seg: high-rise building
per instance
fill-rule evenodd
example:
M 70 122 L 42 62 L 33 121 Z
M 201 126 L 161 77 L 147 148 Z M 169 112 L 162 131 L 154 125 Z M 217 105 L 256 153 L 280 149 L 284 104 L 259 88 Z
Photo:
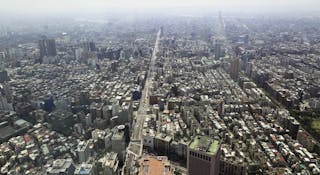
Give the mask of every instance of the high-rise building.
M 6 70 L 0 70 L 0 83 L 2 83 L 6 82 L 10 80 L 8 74 Z
M 89 160 L 90 154 L 89 141 L 81 141 L 78 146 L 77 150 L 78 154 L 79 162 L 84 163 L 82 162 L 87 162 Z
M 230 70 L 230 77 L 234 80 L 238 80 L 239 74 L 240 65 L 239 58 L 235 58 L 231 61 Z
M 190 175 L 217 175 L 219 174 L 220 162 L 220 157 L 221 153 L 220 148 L 220 144 L 221 144 L 219 140 L 213 139 L 207 136 L 196 136 L 190 143 L 188 149 L 187 163 L 188 173 Z
M 154 150 L 155 150 L 162 155 L 164 155 L 169 156 L 170 152 L 170 144 L 172 141 L 172 137 L 162 133 L 158 134 L 154 137 Z
M 224 113 L 224 104 L 225 104 L 223 99 L 221 99 L 219 100 L 218 113 L 219 115 L 223 115 Z
M 52 56 L 52 57 L 57 55 L 55 40 L 53 39 L 49 39 L 45 37 L 44 37 L 40 40 L 39 41 L 40 57 L 41 59 L 46 56 Z
M 124 131 L 125 127 L 124 125 L 118 125 L 120 126 L 116 126 L 113 130 L 113 134 L 111 140 L 111 145 L 112 151 L 116 152 L 118 155 L 119 161 L 124 161 L 125 149 L 126 151 L 125 135 Z
M 117 153 L 113 152 L 107 152 L 105 156 L 100 159 L 99 158 L 98 165 L 99 169 L 103 170 L 103 175 L 118 175 L 119 173 L 119 161 L 117 155 Z
M 215 43 L 214 53 L 215 55 L 215 59 L 219 59 L 221 56 L 221 45 L 222 45 L 220 41 L 218 40 L 216 40 Z
M 88 42 L 83 42 L 82 45 L 83 50 L 86 52 L 92 52 L 96 51 L 96 46 L 94 42 L 90 42 L 86 41 Z
M 0 110 L 9 110 L 7 111 L 13 110 L 13 106 L 12 103 L 8 102 L 8 100 L 5 95 L 3 95 L 1 91 L 1 86 L 0 89 Z

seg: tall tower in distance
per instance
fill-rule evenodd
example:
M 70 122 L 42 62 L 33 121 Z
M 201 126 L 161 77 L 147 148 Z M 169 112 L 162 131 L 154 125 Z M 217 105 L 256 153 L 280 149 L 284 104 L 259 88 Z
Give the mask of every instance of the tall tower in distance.
M 211 138 L 207 136 L 196 136 L 191 142 L 188 147 L 187 164 L 188 171 L 188 175 L 219 175 L 220 165 L 220 158 L 221 152 L 220 148 L 221 144 L 219 140 L 216 140 Z
M 96 46 L 95 42 L 91 41 L 85 41 L 87 42 L 83 42 L 81 45 L 84 51 L 87 52 L 92 52 L 96 51 Z
M 221 56 L 221 45 L 222 45 L 220 41 L 217 39 L 215 42 L 214 50 L 215 58 L 215 59 L 219 59 Z
M 46 56 L 56 56 L 57 54 L 55 40 L 53 39 L 48 39 L 48 38 L 44 36 L 41 40 L 39 40 L 40 57 L 40 59 L 41 59 Z
M 239 58 L 235 58 L 231 60 L 230 71 L 230 76 L 233 80 L 237 81 L 235 80 L 238 80 L 239 74 L 240 65 L 239 65 L 240 63 Z

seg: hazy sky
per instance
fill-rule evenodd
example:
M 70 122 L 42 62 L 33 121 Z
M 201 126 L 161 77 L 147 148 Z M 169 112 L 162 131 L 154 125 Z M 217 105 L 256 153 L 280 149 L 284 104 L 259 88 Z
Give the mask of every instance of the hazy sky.
M 300 12 L 316 12 L 320 11 L 320 0 L 0 0 L 0 11 L 4 12 L 15 13 L 51 13 L 84 12 L 101 12 L 109 10 L 119 11 L 122 10 L 142 10 L 159 9 L 188 7 L 189 8 L 196 8 L 201 10 L 201 7 L 224 10 L 247 11 L 270 11 L 268 12 L 277 11 L 287 11 L 299 13 Z

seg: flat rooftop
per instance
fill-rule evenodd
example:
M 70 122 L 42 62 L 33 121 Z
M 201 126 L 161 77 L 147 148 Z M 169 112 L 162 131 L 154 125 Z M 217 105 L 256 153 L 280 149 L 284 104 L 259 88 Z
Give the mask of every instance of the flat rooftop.
M 0 141 L 3 140 L 7 139 L 8 137 L 13 135 L 13 133 L 14 135 L 16 130 L 12 127 L 10 126 L 6 126 L 2 128 L 0 128 Z
M 159 156 L 157 157 L 153 156 L 150 156 L 143 158 L 141 163 L 139 164 L 141 165 L 139 175 L 173 175 L 170 163 L 168 160 L 168 158 L 164 156 Z
M 219 141 L 211 138 L 207 136 L 196 136 L 192 141 L 189 146 L 189 148 L 195 150 L 205 152 L 209 154 L 214 155 L 216 154 L 219 148 Z

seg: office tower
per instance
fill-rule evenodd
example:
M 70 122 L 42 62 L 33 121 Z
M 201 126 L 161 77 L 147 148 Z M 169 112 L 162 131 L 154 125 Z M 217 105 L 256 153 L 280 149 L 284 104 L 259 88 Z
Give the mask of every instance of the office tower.
M 55 107 L 54 100 L 52 95 L 49 94 L 45 96 L 44 95 L 43 100 L 44 104 L 43 109 L 48 112 L 52 112 Z
M 0 87 L 0 110 L 13 110 L 13 107 L 12 102 L 11 104 L 3 93 L 2 95 L 1 89 Z
M 220 152 L 220 141 L 218 140 L 213 139 L 207 136 L 196 136 L 191 142 L 189 145 L 188 150 L 187 162 L 188 174 L 191 175 L 218 175 L 219 173 L 220 161 L 221 150 Z
M 220 115 L 224 115 L 224 104 L 225 104 L 223 99 L 221 99 L 219 100 L 218 113 Z
M 91 52 L 92 50 L 92 52 L 95 51 L 96 51 L 96 46 L 94 42 L 89 42 L 89 47 Z
M 0 83 L 2 83 L 6 82 L 10 80 L 8 74 L 6 70 L 0 70 Z
M 289 123 L 289 128 L 288 126 L 289 131 L 289 135 L 294 139 L 298 138 L 297 137 L 298 132 L 300 128 L 300 123 L 295 119 L 291 119 Z
M 163 36 L 164 32 L 164 27 L 162 25 L 160 28 L 160 36 Z
M 120 162 L 124 161 L 125 149 L 126 151 L 125 135 L 124 131 L 125 127 L 124 125 L 118 125 L 120 126 L 116 126 L 113 130 L 113 134 L 111 140 L 111 145 L 112 151 L 116 152 L 118 155 L 119 160 Z
M 215 59 L 219 59 L 221 56 L 221 42 L 218 40 L 216 40 L 215 43 L 214 54 L 215 52 Z
M 4 52 L 0 52 L 0 61 L 4 61 L 4 60 L 6 57 L 6 53 Z
M 87 162 L 91 154 L 90 155 L 89 141 L 81 141 L 78 146 L 77 150 L 78 154 L 79 162 L 84 163 L 82 162 Z
M 74 53 L 75 59 L 79 61 L 79 59 L 80 61 L 83 54 L 83 49 L 81 48 L 76 48 L 75 50 L 74 48 Z
M 230 71 L 230 77 L 234 80 L 238 80 L 239 74 L 239 65 L 240 67 L 239 62 L 239 58 L 233 58 L 235 59 L 231 60 Z
M 83 50 L 86 52 L 92 52 L 96 51 L 96 46 L 94 42 L 83 42 L 82 45 Z
M 251 77 L 251 75 L 253 67 L 253 62 L 248 62 L 246 66 L 246 69 L 245 70 L 247 75 Z
M 155 150 L 159 153 L 161 154 L 159 155 L 164 155 L 168 156 L 170 153 L 170 144 L 172 141 L 172 137 L 162 133 L 158 134 L 154 137 L 154 150 Z
M 57 54 L 55 40 L 53 39 L 49 39 L 45 37 L 43 37 L 39 42 L 40 53 L 40 57 L 41 59 L 46 56 L 56 56 Z

